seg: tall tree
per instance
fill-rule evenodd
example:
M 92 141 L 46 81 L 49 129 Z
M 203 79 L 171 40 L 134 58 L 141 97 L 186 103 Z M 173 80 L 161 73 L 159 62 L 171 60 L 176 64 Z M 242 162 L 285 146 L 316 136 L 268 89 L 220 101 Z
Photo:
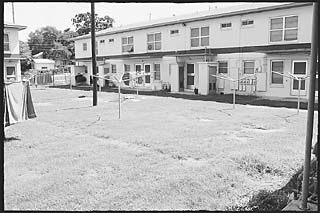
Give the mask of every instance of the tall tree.
M 90 32 L 91 22 L 90 23 L 91 17 L 91 13 L 87 12 L 88 13 L 82 13 L 75 15 L 75 17 L 71 19 L 72 23 L 75 27 L 78 34 L 79 35 L 84 35 L 89 33 Z M 96 31 L 98 31 L 112 27 L 114 22 L 114 19 L 108 16 L 100 17 L 96 14 L 95 15 L 95 27 Z
M 23 73 L 29 69 L 31 69 L 31 51 L 29 46 L 27 42 L 19 41 L 19 45 L 20 55 L 21 61 L 20 59 L 21 70 Z
M 29 35 L 28 43 L 32 52 L 32 55 L 42 52 L 45 58 L 49 55 L 51 49 L 55 47 L 55 42 L 60 34 L 62 33 L 54 27 L 50 26 L 46 26 L 36 30 L 35 32 L 31 32 Z

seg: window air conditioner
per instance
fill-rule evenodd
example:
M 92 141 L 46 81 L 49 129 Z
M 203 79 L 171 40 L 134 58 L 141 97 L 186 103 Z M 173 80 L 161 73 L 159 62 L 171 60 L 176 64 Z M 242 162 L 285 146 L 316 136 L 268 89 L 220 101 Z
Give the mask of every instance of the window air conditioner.
M 148 46 L 148 50 L 152 50 L 153 48 L 153 46 L 149 44 Z

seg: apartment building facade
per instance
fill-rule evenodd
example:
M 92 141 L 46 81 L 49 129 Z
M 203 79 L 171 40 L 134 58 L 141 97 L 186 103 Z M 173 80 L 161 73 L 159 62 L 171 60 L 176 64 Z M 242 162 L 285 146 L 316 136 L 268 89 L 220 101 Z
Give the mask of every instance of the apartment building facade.
M 298 80 L 289 78 L 290 74 L 300 77 L 307 77 L 309 72 L 311 39 L 312 3 L 287 3 L 275 5 L 254 3 L 249 5 L 226 8 L 170 18 L 103 30 L 96 33 L 96 48 L 98 71 L 101 76 L 110 73 L 125 73 L 129 78 L 134 78 L 136 74 L 143 72 L 145 76 L 126 84 L 130 86 L 138 86 L 155 90 L 161 89 L 163 84 L 170 84 L 172 92 L 186 91 L 191 93 L 196 87 L 201 95 L 207 95 L 213 93 L 232 93 L 235 87 L 238 94 L 264 96 L 293 97 L 298 95 Z M 88 84 L 92 72 L 91 57 L 91 39 L 89 34 L 75 38 L 75 53 L 76 65 L 86 67 Z M 301 81 L 300 94 L 307 97 L 308 79 Z M 218 76 L 240 79 L 247 76 L 247 78 L 236 82 L 235 84 Z M 104 86 L 104 80 L 99 80 L 99 85 Z
M 4 80 L 7 81 L 20 81 L 21 79 L 20 55 L 19 48 L 19 39 L 18 32 L 21 30 L 26 29 L 26 26 L 24 26 L 13 24 L 4 24 L 4 40 L 4 44 L 3 48 L 4 52 L 4 65 L 3 69 L 4 75 Z

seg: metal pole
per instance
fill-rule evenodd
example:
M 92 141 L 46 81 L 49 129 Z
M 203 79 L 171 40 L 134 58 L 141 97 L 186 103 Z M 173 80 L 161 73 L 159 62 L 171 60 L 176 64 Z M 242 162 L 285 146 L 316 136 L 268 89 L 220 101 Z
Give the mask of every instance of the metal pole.
M 97 104 L 97 78 L 95 77 L 97 72 L 96 68 L 96 64 L 95 41 L 95 13 L 94 2 L 91 2 L 91 34 L 92 58 L 92 64 L 93 82 L 93 106 L 96 106 Z
M 70 70 L 70 88 L 72 91 L 72 80 L 71 71 L 71 67 L 69 68 Z
M 298 91 L 298 103 L 297 110 L 297 114 L 299 114 L 300 104 L 300 94 L 301 80 L 302 79 L 298 78 L 298 88 L 299 86 Z
M 305 156 L 304 169 L 303 174 L 302 193 L 302 197 L 301 210 L 308 210 L 307 202 L 308 194 L 309 182 L 310 170 L 311 150 L 313 130 L 314 116 L 315 89 L 315 84 L 317 64 L 318 42 L 318 14 L 319 6 L 317 1 L 313 5 L 312 33 L 311 46 L 311 59 L 310 74 L 310 78 L 308 94 L 308 113 L 307 122 L 306 137 Z
M 235 83 L 237 82 L 233 81 L 233 88 L 234 86 L 233 91 L 233 109 L 235 109 Z
M 120 86 L 120 82 L 118 82 L 118 92 L 119 106 L 119 120 L 121 116 L 121 99 Z
M 38 79 L 38 71 L 36 69 L 35 81 L 35 85 L 37 89 Z

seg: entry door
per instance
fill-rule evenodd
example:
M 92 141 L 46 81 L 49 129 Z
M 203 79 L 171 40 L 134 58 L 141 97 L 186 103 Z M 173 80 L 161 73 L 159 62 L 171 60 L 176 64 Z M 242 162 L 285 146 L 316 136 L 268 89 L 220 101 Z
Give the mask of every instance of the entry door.
M 145 78 L 145 84 L 146 86 L 150 85 L 151 81 L 150 76 L 151 71 L 150 68 L 151 70 L 151 65 L 149 64 L 145 64 L 144 67 L 145 75 L 144 80 Z
M 184 87 L 184 67 L 179 67 L 179 90 L 182 91 L 183 91 Z
M 217 82 L 217 78 L 214 76 L 211 75 L 217 75 L 217 66 L 209 66 L 209 93 L 214 93 L 216 92 L 217 84 L 216 86 Z
M 194 84 L 195 72 L 195 65 L 193 64 L 187 64 L 187 88 L 189 89 L 193 89 L 195 88 Z
M 300 78 L 306 77 L 307 71 L 307 61 L 293 61 L 292 68 L 292 74 Z M 292 79 L 291 82 L 291 95 L 298 95 L 299 85 L 299 81 L 294 79 Z M 306 95 L 306 84 L 305 80 L 301 80 L 300 91 L 300 95 Z
M 141 69 L 142 65 L 140 64 L 136 64 L 135 67 L 136 75 L 141 75 Z M 140 77 L 138 79 L 137 77 L 136 83 L 137 81 L 137 85 L 142 85 L 143 81 L 143 79 L 144 78 Z

